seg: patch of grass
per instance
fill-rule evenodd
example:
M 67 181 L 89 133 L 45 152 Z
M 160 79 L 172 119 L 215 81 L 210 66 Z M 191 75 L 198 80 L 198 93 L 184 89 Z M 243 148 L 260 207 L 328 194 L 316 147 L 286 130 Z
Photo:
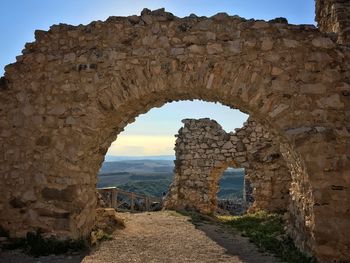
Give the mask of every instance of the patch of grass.
M 215 220 L 214 218 L 209 215 L 204 215 L 197 212 L 192 211 L 188 211 L 183 210 L 179 211 L 176 211 L 180 214 L 184 216 L 190 217 L 192 219 L 190 220 L 194 225 L 199 224 L 204 221 L 211 221 Z
M 40 232 L 33 233 L 31 232 L 27 234 L 26 238 L 15 239 L 9 240 L 12 241 L 3 248 L 11 250 L 16 249 L 22 249 L 26 253 L 35 257 L 42 256 L 47 256 L 51 254 L 61 254 L 66 253 L 69 251 L 78 251 L 83 250 L 87 248 L 87 243 L 83 240 L 59 240 L 53 237 L 47 238 L 43 238 Z
M 181 217 L 184 216 L 180 213 L 176 211 L 170 210 L 166 210 L 169 215 L 176 217 Z
M 250 241 L 258 246 L 259 250 L 271 252 L 285 262 L 292 263 L 298 262 L 299 263 L 310 263 L 315 261 L 302 253 L 295 247 L 292 239 L 285 234 L 283 224 L 282 215 L 278 214 L 273 214 L 262 211 L 253 214 L 249 214 L 241 216 L 223 216 L 217 217 L 222 221 L 243 233 L 241 235 L 249 237 Z
M 105 241 L 114 239 L 113 238 L 113 236 L 105 232 L 101 229 L 97 229 L 99 230 L 92 231 L 90 235 L 90 244 L 93 246 L 99 244 L 99 243 Z

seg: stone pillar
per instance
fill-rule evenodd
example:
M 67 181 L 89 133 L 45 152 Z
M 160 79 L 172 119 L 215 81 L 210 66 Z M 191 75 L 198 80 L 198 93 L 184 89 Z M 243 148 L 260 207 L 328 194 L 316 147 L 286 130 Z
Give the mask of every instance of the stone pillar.
M 243 196 L 244 202 L 246 207 L 250 207 L 253 202 L 254 202 L 253 191 L 253 189 L 250 180 L 245 177 L 244 179 L 244 183 Z
M 316 20 L 318 24 L 320 31 L 325 32 L 332 32 L 338 34 L 338 43 L 347 45 L 350 44 L 350 1 L 346 0 L 316 0 Z

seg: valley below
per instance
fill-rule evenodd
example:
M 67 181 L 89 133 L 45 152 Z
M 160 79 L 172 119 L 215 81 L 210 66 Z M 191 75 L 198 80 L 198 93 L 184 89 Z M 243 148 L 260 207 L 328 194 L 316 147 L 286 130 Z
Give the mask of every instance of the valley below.
M 133 157 L 124 158 L 120 157 L 106 158 L 107 161 L 104 162 L 99 172 L 97 188 L 109 187 L 117 187 L 126 191 L 157 197 L 161 197 L 166 192 L 173 179 L 174 173 L 174 162 L 169 156 L 156 156 L 158 157 L 131 158 Z M 242 199 L 243 194 L 244 174 L 244 169 L 234 169 L 230 168 L 224 172 L 219 183 L 220 185 L 218 195 L 218 199 Z

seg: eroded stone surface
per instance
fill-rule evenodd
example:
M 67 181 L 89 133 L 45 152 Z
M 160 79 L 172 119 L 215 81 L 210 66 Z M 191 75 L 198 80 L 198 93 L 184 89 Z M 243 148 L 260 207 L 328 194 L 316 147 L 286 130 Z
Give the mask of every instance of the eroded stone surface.
M 350 45 L 350 2 L 346 0 L 316 0 L 316 19 L 321 30 L 325 32 L 332 32 L 337 34 L 339 44 L 340 43 Z
M 245 193 L 244 198 L 251 212 L 258 210 L 279 211 L 287 211 L 289 203 L 289 190 L 292 178 L 279 150 L 279 146 L 265 128 L 254 121 L 248 120 L 242 128 L 227 134 L 216 121 L 208 119 L 183 119 L 184 126 L 177 135 L 175 150 L 176 155 L 174 179 L 164 203 L 166 209 L 185 210 L 193 210 L 209 214 L 213 213 L 217 207 L 218 182 L 222 174 L 228 167 L 245 168 Z

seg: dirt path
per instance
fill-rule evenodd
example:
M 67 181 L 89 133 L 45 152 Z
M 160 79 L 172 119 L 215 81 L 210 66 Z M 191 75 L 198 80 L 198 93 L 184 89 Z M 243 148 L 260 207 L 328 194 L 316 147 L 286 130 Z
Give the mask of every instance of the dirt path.
M 126 228 L 115 233 L 113 240 L 104 242 L 88 255 L 84 257 L 83 254 L 52 256 L 36 258 L 30 257 L 18 251 L 14 251 L 0 252 L 0 263 L 57 263 L 61 262 L 74 263 L 82 262 L 85 263 L 106 263 L 110 262 L 123 263 L 190 263 L 227 263 L 225 262 L 236 263 L 240 262 L 249 263 L 275 263 L 279 262 L 275 257 L 258 252 L 257 248 L 246 239 L 225 226 L 211 222 L 199 222 L 195 225 L 189 222 L 189 218 L 173 212 L 165 212 L 145 213 L 135 214 L 121 213 L 118 215 L 126 220 Z
M 157 212 L 155 213 L 129 214 L 121 214 L 126 220 L 126 229 L 116 232 L 114 240 L 104 242 L 97 250 L 86 256 L 82 262 L 87 263 L 112 262 L 159 263 L 184 263 L 188 262 L 195 263 L 205 263 L 209 262 L 222 263 L 227 262 L 234 263 L 238 262 L 257 263 L 270 263 L 279 262 L 276 258 L 258 252 L 255 246 L 251 244 L 248 240 L 233 232 L 224 226 L 211 223 L 200 223 L 197 230 L 194 225 L 189 222 L 189 218 L 180 215 L 173 212 Z

